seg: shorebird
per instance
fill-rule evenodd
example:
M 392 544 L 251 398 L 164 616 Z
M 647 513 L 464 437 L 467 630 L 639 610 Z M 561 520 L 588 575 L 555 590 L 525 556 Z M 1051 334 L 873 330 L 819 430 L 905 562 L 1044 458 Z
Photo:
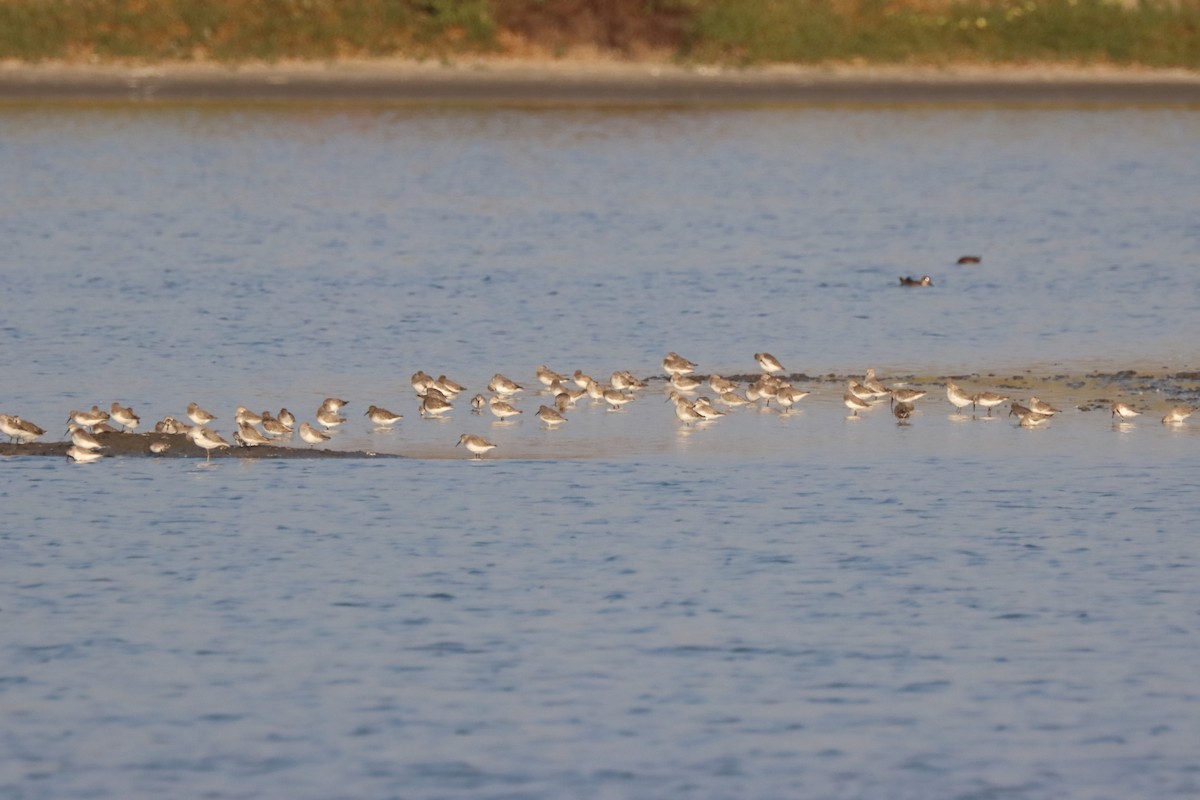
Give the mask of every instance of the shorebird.
M 681 373 L 676 373 L 671 376 L 670 381 L 670 385 L 675 389 L 682 392 L 693 392 L 700 386 L 701 381 Z
M 932 286 L 932 278 L 928 275 L 924 275 L 920 280 L 910 277 L 900 277 L 899 282 L 901 286 L 912 287 L 925 287 Z
M 185 434 L 189 431 L 191 426 L 185 424 L 168 415 L 155 425 L 155 432 L 172 435 L 181 434 Z
M 705 418 L 697 411 L 689 400 L 676 392 L 672 391 L 667 401 L 673 401 L 677 418 L 685 424 L 690 426 L 692 422 L 704 421 Z
M 207 425 L 218 418 L 202 408 L 196 402 L 191 402 L 187 407 L 187 415 L 191 421 L 197 425 Z
M 489 409 L 494 416 L 503 421 L 516 416 L 522 414 L 523 412 L 497 396 L 489 399 Z
M 346 422 L 346 418 L 342 417 L 337 413 L 337 409 L 328 408 L 323 405 L 316 413 L 315 417 L 318 423 L 328 430 L 338 426 Z
M 375 425 L 382 427 L 389 427 L 403 418 L 401 414 L 396 414 L 386 409 L 381 408 L 374 405 L 370 405 L 364 415 L 368 417 Z
M 957 410 L 960 410 L 966 406 L 974 403 L 973 396 L 963 390 L 952 382 L 947 382 L 946 389 L 947 397 Z
M 620 410 L 621 407 L 633 400 L 633 396 L 614 389 L 605 389 L 603 392 L 603 400 L 609 404 L 609 410 Z
M 271 415 L 269 411 L 264 411 L 262 415 L 262 425 L 266 434 L 277 437 L 289 436 L 293 432 L 293 428 L 283 422 L 279 419 Z
M 72 433 L 72 442 L 74 446 L 88 450 L 97 450 L 105 447 L 95 436 L 82 427 L 77 427 Z
M 1139 413 L 1126 403 L 1116 401 L 1112 403 L 1112 417 L 1120 416 L 1123 420 L 1140 415 L 1140 411 Z
M 769 353 L 764 352 L 754 353 L 754 358 L 761 368 L 768 374 L 772 374 L 784 371 L 784 367 L 774 356 Z
M 497 372 L 487 386 L 488 390 L 494 392 L 498 395 L 503 396 L 509 396 L 523 390 L 522 386 L 511 380 Z
M 991 417 L 991 410 L 992 408 L 1010 400 L 1008 397 L 991 391 L 982 391 L 975 394 L 972 398 L 973 406 L 981 406 L 987 409 L 987 415 Z
M 798 389 L 790 386 L 786 386 L 778 391 L 775 398 L 778 404 L 789 412 L 793 405 L 809 395 L 809 391 Z
M 538 418 L 549 428 L 554 428 L 566 422 L 567 418 L 563 414 L 556 410 L 545 405 L 541 405 L 535 415 Z
M 0 415 L 0 432 L 10 437 L 10 441 L 18 441 L 23 444 L 33 441 L 45 434 L 45 430 L 33 423 L 14 415 Z
M 133 411 L 131 407 L 122 407 L 115 401 L 111 404 L 110 411 L 110 418 L 122 426 L 127 431 L 132 431 L 137 428 L 140 423 L 140 419 Z
M 871 392 L 875 397 L 881 397 L 890 394 L 890 390 L 888 389 L 877 379 L 874 368 L 868 368 L 861 385 Z
M 206 462 L 211 459 L 211 450 L 221 448 L 229 448 L 230 444 L 215 432 L 201 425 L 197 425 L 188 432 L 187 436 L 193 443 L 205 450 L 206 454 Z
M 536 376 L 543 385 L 550 387 L 555 381 L 562 382 L 567 381 L 566 377 L 549 368 L 543 364 L 538 367 L 536 371 Z
M 1194 413 L 1195 407 L 1184 405 L 1179 405 L 1171 408 L 1162 419 L 1163 424 L 1170 424 L 1181 423 Z
M 423 399 L 419 409 L 419 414 L 423 417 L 438 417 L 452 410 L 452 405 L 433 390 L 430 390 Z
M 107 412 L 101 411 L 97 406 L 93 406 L 90 411 L 81 411 L 71 410 L 68 421 L 73 421 L 80 425 L 94 430 L 96 426 L 106 422 L 110 416 Z
M 665 371 L 670 375 L 681 375 L 693 372 L 697 365 L 689 360 L 672 351 L 667 354 L 662 361 L 662 365 Z
M 488 404 L 488 399 L 483 393 L 478 393 L 471 399 L 472 413 L 480 414 Z
M 460 437 L 456 446 L 463 445 L 467 450 L 473 454 L 475 459 L 481 459 L 483 455 L 496 447 L 496 445 L 481 437 L 476 435 L 463 433 Z
M 595 380 L 578 369 L 574 371 L 572 380 L 574 381 L 578 388 L 586 389 L 589 383 Z
M 262 417 L 243 406 L 238 406 L 235 412 L 235 423 L 239 426 L 244 424 L 253 426 L 262 423 Z
M 894 388 L 888 392 L 891 396 L 893 404 L 912 404 L 916 401 L 926 396 L 928 391 L 908 388 Z
M 735 391 L 730 390 L 719 394 L 719 401 L 725 405 L 731 407 L 739 407 L 749 404 L 750 400 L 740 395 Z
M 893 407 L 893 413 L 895 417 L 903 423 L 908 420 L 914 410 L 914 406 L 910 403 L 904 402 L 898 402 Z
M 693 410 L 706 420 L 714 420 L 720 417 L 725 416 L 725 412 L 720 411 L 715 408 L 707 397 L 700 397 L 692 403 Z
M 852 411 L 852 416 L 857 416 L 859 410 L 868 410 L 871 406 L 865 399 L 861 398 L 852 391 L 848 389 L 844 394 L 843 398 L 843 402 L 846 407 Z
M 709 376 L 708 382 L 710 387 L 715 393 L 719 395 L 726 392 L 735 391 L 737 387 L 736 383 L 721 376 L 714 373 Z
M 77 463 L 87 463 L 96 461 L 104 457 L 103 454 L 95 450 L 91 450 L 77 446 L 73 446 L 67 449 L 66 454 L 71 460 Z
M 299 435 L 302 440 L 312 446 L 327 441 L 331 438 L 328 434 L 318 430 L 306 422 L 301 422 L 299 429 Z
M 293 413 L 286 408 L 281 408 L 279 413 L 277 416 L 278 421 L 286 427 L 289 431 L 293 430 L 296 424 L 296 419 Z
M 434 378 L 421 370 L 419 370 L 412 375 L 410 381 L 413 389 L 418 396 L 424 397 L 428 388 L 432 386 L 435 382 Z
M 439 375 L 432 385 L 448 397 L 454 396 L 464 391 L 465 387 L 444 375 Z
M 1060 412 L 1060 410 L 1034 396 L 1030 396 L 1029 407 L 1033 412 L 1049 416 Z
M 238 430 L 234 435 L 235 440 L 245 447 L 252 447 L 264 444 L 268 444 L 272 441 L 266 437 L 261 433 L 253 425 L 244 422 L 239 424 Z
M 865 402 L 871 400 L 876 396 L 874 392 L 857 381 L 851 379 L 848 382 L 848 393 L 852 395 L 857 399 Z

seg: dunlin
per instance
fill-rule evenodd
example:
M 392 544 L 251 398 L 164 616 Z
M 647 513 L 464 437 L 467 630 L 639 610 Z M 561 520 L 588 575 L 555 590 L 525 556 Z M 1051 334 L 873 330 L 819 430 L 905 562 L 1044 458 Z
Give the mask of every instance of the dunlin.
M 489 402 L 489 409 L 494 416 L 503 421 L 519 415 L 523 413 L 521 410 L 516 408 L 507 402 L 497 397 L 492 397 Z
M 746 398 L 740 395 L 735 391 L 730 390 L 719 394 L 719 401 L 725 405 L 731 407 L 740 407 L 748 404 L 749 402 Z
M 1049 416 L 1060 412 L 1060 410 L 1034 396 L 1030 396 L 1029 407 L 1033 412 Z
M 876 397 L 881 397 L 886 396 L 891 392 L 877 379 L 874 368 L 868 368 L 861 385 L 868 390 Z
M 714 420 L 726 415 L 725 412 L 720 411 L 713 406 L 709 398 L 705 397 L 699 397 L 692 404 L 693 410 L 701 416 L 705 420 Z
M 928 391 L 909 388 L 894 388 L 889 391 L 893 403 L 904 404 L 912 404 L 916 401 L 926 396 Z
M 700 386 L 701 381 L 697 379 L 681 373 L 673 373 L 670 379 L 670 385 L 675 389 L 682 392 L 693 392 Z
M 989 391 L 982 391 L 977 393 L 973 397 L 973 405 L 981 406 L 987 409 L 987 415 L 991 417 L 991 409 L 1011 400 L 1007 396 L 997 393 Z
M 932 286 L 932 278 L 928 275 L 924 275 L 920 280 L 910 277 L 900 277 L 899 280 L 901 286 L 913 287 L 925 287 Z
M 427 389 L 435 383 L 435 379 L 421 370 L 419 370 L 411 376 L 411 385 L 417 395 L 423 397 L 425 396 Z
M 320 409 L 330 412 L 337 415 L 343 407 L 349 404 L 348 401 L 333 397 L 327 397 L 321 404 Z
M 609 406 L 609 410 L 619 410 L 626 404 L 633 400 L 633 396 L 615 389 L 605 389 L 603 393 L 603 399 Z
M 290 431 L 295 429 L 296 419 L 293 413 L 286 408 L 281 408 L 276 418 Z
M 122 426 L 127 431 L 132 431 L 136 429 L 140 423 L 140 418 L 136 415 L 131 407 L 122 407 L 116 402 L 112 402 L 110 410 L 110 418 Z
M 787 386 L 777 392 L 776 397 L 776 401 L 785 409 L 790 410 L 794 404 L 808 396 L 811 392 L 793 387 Z
M 35 440 L 45 434 L 44 430 L 35 424 L 14 415 L 0 415 L 0 432 L 10 437 L 10 441 L 18 441 L 22 443 L 27 443 Z
M 248 423 L 240 423 L 237 431 L 234 435 L 235 441 L 246 447 L 252 447 L 270 443 L 272 441 L 261 433 L 252 425 Z
M 843 403 L 848 409 L 852 411 L 852 416 L 857 416 L 859 411 L 868 409 L 872 406 L 866 400 L 860 397 L 851 390 L 847 390 L 844 394 L 843 399 Z
M 783 365 L 772 354 L 765 352 L 759 352 L 754 354 L 754 358 L 760 367 L 768 374 L 772 374 L 784 371 Z
M 948 400 L 959 410 L 974 403 L 974 399 L 972 395 L 966 392 L 952 382 L 947 382 L 946 391 Z
M 191 426 L 185 424 L 168 415 L 155 425 L 155 432 L 172 435 L 185 434 L 189 431 Z
M 543 364 L 538 367 L 536 371 L 536 376 L 543 385 L 549 387 L 556 381 L 563 382 L 567 380 L 566 377 L 549 368 Z
M 852 395 L 857 399 L 865 402 L 871 400 L 876 396 L 874 392 L 857 381 L 853 380 L 848 380 L 848 393 Z
M 484 394 L 478 393 L 472 398 L 471 403 L 473 413 L 477 414 L 481 414 L 488 404 L 488 399 Z
M 433 386 L 448 397 L 452 397 L 464 391 L 465 387 L 444 375 L 440 375 L 434 382 Z
M 1184 405 L 1178 405 L 1171 408 L 1162 419 L 1163 424 L 1170 424 L 1181 423 L 1194 413 L 1195 407 Z
M 689 360 L 672 351 L 667 354 L 662 361 L 662 365 L 665 371 L 670 375 L 681 375 L 693 372 L 697 365 Z
M 735 391 L 737 387 L 736 383 L 721 376 L 714 373 L 709 376 L 708 382 L 711 389 L 718 395 L 728 392 Z
M 293 428 L 272 415 L 268 411 L 264 411 L 262 415 L 262 424 L 264 432 L 269 435 L 276 437 L 284 437 L 288 436 L 292 433 Z
M 577 386 L 582 389 L 586 389 L 589 382 L 594 382 L 594 379 L 589 376 L 578 369 L 573 372 L 573 380 Z
M 91 429 L 100 424 L 106 422 L 109 418 L 109 413 L 100 410 L 97 406 L 93 406 L 90 411 L 79 411 L 73 410 L 70 412 L 69 421 L 72 420 L 78 424 Z
M 106 447 L 96 437 L 85 429 L 81 427 L 72 431 L 72 442 L 74 446 L 88 450 L 97 450 Z
M 460 437 L 456 446 L 463 445 L 467 450 L 473 454 L 476 459 L 481 459 L 484 454 L 496 447 L 496 445 L 481 437 L 476 435 L 463 433 Z
M 1112 411 L 1111 416 L 1115 417 L 1117 416 L 1126 419 L 1138 416 L 1140 413 L 1124 402 L 1117 401 L 1112 403 Z
M 261 423 L 262 419 L 261 415 L 253 412 L 244 406 L 238 406 L 235 412 L 235 423 L 239 426 L 244 425 L 257 425 Z
M 696 411 L 691 402 L 686 398 L 672 391 L 669 401 L 674 403 L 675 411 L 677 418 L 685 424 L 690 426 L 694 422 L 701 422 L 705 419 L 700 413 Z
M 346 418 L 339 415 L 336 409 L 332 409 L 322 406 L 316 413 L 315 417 L 318 423 L 323 426 L 326 430 L 336 427 L 346 422 Z
M 522 386 L 511 380 L 497 372 L 487 386 L 488 390 L 496 393 L 501 396 L 509 396 L 514 394 L 523 390 Z
M 206 454 L 206 461 L 210 460 L 212 450 L 220 448 L 229 448 L 230 444 L 214 431 L 201 425 L 197 425 L 188 432 L 188 438 L 195 444 L 205 450 Z
M 567 418 L 563 414 L 556 410 L 545 405 L 541 405 L 535 415 L 539 419 L 548 427 L 553 428 L 566 422 Z
M 72 446 L 66 450 L 66 455 L 73 461 L 79 463 L 85 463 L 97 461 L 105 456 L 97 450 L 91 450 L 77 446 Z
M 155 441 L 150 443 L 149 450 L 153 455 L 160 455 L 170 450 L 171 446 L 170 442 L 162 441 Z
M 187 407 L 187 415 L 191 421 L 197 425 L 207 425 L 218 418 L 202 408 L 196 402 L 191 402 Z
M 299 429 L 299 435 L 301 440 L 313 446 L 320 443 L 327 441 L 331 438 L 328 434 L 318 430 L 307 422 L 301 422 Z
M 402 415 L 394 413 L 386 409 L 374 405 L 370 405 L 364 415 L 368 417 L 375 425 L 382 427 L 390 427 L 403 418 Z
M 419 414 L 423 417 L 438 417 L 447 413 L 453 409 L 451 403 L 441 397 L 439 393 L 435 394 L 432 388 L 423 399 L 419 409 Z

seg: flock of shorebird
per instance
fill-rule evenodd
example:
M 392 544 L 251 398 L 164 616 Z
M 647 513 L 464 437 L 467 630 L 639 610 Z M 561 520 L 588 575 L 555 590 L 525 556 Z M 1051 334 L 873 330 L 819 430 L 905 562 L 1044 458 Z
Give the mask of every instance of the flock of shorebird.
M 667 376 L 667 401 L 672 403 L 677 419 L 685 425 L 712 423 L 736 407 L 774 404 L 785 415 L 811 392 L 795 387 L 780 375 L 786 371 L 778 359 L 765 351 L 753 355 L 763 373 L 743 386 L 719 375 L 693 376 L 698 365 L 672 351 L 661 360 Z M 648 384 L 625 369 L 614 372 L 602 383 L 576 369 L 571 378 L 542 365 L 535 371 L 543 392 L 553 398 L 550 404 L 541 404 L 534 415 L 550 430 L 567 422 L 566 414 L 584 396 L 617 412 L 635 399 Z M 348 401 L 332 397 L 323 400 L 315 414 L 315 424 L 300 422 L 285 407 L 276 414 L 265 411 L 259 414 L 239 405 L 234 415 L 233 441 L 242 448 L 278 443 L 296 435 L 310 447 L 330 440 L 330 431 L 348 421 L 340 413 Z M 132 409 L 113 402 L 108 412 L 94 406 L 88 411 L 71 410 L 67 423 L 72 445 L 66 452 L 73 461 L 86 462 L 102 459 L 105 445 L 96 435 L 105 432 L 135 432 L 141 421 Z M 854 418 L 889 397 L 893 415 L 903 424 L 913 414 L 915 403 L 928 395 L 926 390 L 895 385 L 886 387 L 869 368 L 861 380 L 849 379 L 841 401 Z M 984 409 L 989 417 L 993 408 L 1009 402 L 1009 416 L 1017 416 L 1020 427 L 1038 427 L 1061 411 L 1033 395 L 1025 405 L 1004 394 L 988 390 L 969 392 L 950 381 L 945 384 L 946 397 L 958 414 L 968 406 Z M 211 457 L 212 451 L 233 446 L 209 426 L 218 418 L 193 402 L 185 410 L 191 425 L 168 415 L 154 425 L 155 433 L 184 436 Z M 420 370 L 410 380 L 419 401 L 418 414 L 425 418 L 442 418 L 454 409 L 454 401 L 466 388 L 443 375 L 435 378 Z M 491 395 L 477 394 L 471 399 L 472 414 L 491 413 L 500 422 L 510 421 L 524 412 L 515 405 L 515 396 L 525 388 L 497 372 L 486 386 Z M 31 443 L 45 435 L 45 429 L 18 416 L 0 413 L 0 432 L 14 442 Z M 463 432 L 456 443 L 478 459 L 497 445 L 478 435 Z M 404 416 L 371 404 L 364 414 L 378 429 L 389 429 Z M 1196 409 L 1190 405 L 1172 406 L 1162 418 L 1163 424 L 1182 424 Z M 1111 415 L 1125 421 L 1142 413 L 1123 402 L 1112 402 Z M 149 444 L 151 453 L 165 453 L 171 443 L 160 439 Z M 706 383 L 716 400 L 698 395 Z

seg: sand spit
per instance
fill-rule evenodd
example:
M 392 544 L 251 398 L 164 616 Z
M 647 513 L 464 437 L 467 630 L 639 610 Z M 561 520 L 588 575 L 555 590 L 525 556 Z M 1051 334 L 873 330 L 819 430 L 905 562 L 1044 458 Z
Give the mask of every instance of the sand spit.
M 1180 104 L 1200 102 L 1200 72 L 1106 67 L 960 65 L 943 67 L 883 66 L 764 66 L 744 68 L 603 60 L 527 60 L 485 59 L 440 63 L 383 59 L 234 65 L 181 63 L 134 66 L 65 63 L 29 64 L 11 62 L 0 65 L 0 100 L 314 101 L 379 101 L 413 103 L 646 105 L 657 104 L 719 104 L 929 102 L 996 102 Z
M 183 434 L 137 433 L 110 432 L 97 434 L 96 438 L 105 446 L 100 452 L 107 457 L 187 458 L 205 460 L 206 453 Z M 214 450 L 211 455 L 212 460 L 223 458 L 261 459 L 397 458 L 401 456 L 363 451 L 342 451 L 273 445 L 262 445 L 254 447 L 242 447 L 234 445 L 227 449 Z M 53 456 L 66 458 L 71 441 L 59 442 L 34 442 L 26 444 L 0 443 L 0 456 Z M 151 445 L 169 445 L 163 452 L 155 452 Z

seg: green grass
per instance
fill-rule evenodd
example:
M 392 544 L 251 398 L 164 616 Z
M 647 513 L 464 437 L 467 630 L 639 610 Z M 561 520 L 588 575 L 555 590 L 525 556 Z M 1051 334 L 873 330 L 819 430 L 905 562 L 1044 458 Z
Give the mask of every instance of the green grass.
M 1021 62 L 1110 63 L 1124 65 L 1200 68 L 1200 0 L 1146 0 L 1131 8 L 1110 0 L 670 0 L 647 0 L 629 14 L 682 14 L 675 56 L 688 62 L 745 64 L 775 62 L 806 63 L 849 61 L 876 63 Z M 90 58 L 102 60 L 176 61 L 202 58 L 223 61 L 336 58 L 350 56 L 448 57 L 499 50 L 498 3 L 512 19 L 514 8 L 544 9 L 567 0 L 179 0 L 0 0 L 0 58 L 29 61 Z M 552 49 L 562 49 L 561 36 Z

